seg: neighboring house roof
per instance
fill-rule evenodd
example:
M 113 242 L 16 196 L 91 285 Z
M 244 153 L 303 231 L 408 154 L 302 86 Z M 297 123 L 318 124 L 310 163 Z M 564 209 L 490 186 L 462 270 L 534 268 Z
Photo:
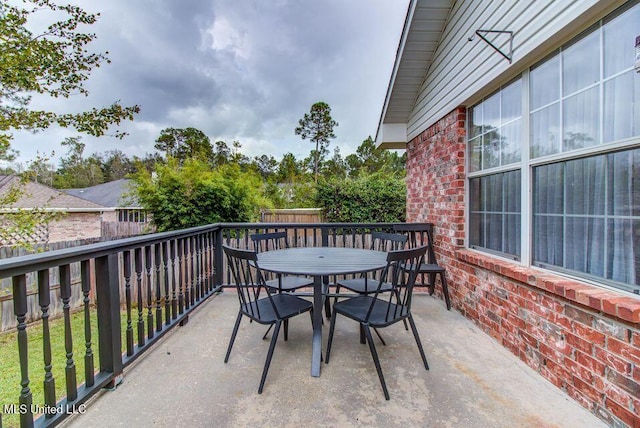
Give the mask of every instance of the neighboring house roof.
M 416 99 L 423 84 L 434 57 L 455 0 L 412 0 L 409 6 L 398 48 L 395 61 L 377 131 L 376 140 L 378 144 L 384 142 L 384 148 L 404 148 L 406 144 L 406 125 L 413 110 Z
M 137 208 L 141 206 L 136 199 L 129 195 L 131 179 L 121 179 L 97 185 L 85 188 L 67 189 L 64 190 L 67 194 L 88 200 L 106 207 L 114 208 L 119 207 Z
M 99 211 L 104 209 L 105 207 L 90 201 L 70 195 L 42 184 L 30 181 L 27 181 L 24 186 L 24 193 L 20 199 L 14 204 L 8 207 L 2 207 L 2 209 L 33 208 L 44 208 L 70 211 Z M 13 184 L 18 185 L 20 180 L 16 175 L 0 175 L 0 195 L 7 193 Z

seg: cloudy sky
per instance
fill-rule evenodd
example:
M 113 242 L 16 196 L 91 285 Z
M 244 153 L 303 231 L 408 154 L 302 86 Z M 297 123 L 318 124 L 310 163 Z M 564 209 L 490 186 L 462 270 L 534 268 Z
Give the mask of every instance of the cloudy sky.
M 299 120 L 317 100 L 330 104 L 333 118 L 339 122 L 330 150 L 339 147 L 342 155 L 351 154 L 364 139 L 375 134 L 409 0 L 135 0 L 111 0 L 103 3 L 86 0 L 81 4 L 89 11 L 102 13 L 99 22 L 88 29 L 98 35 L 92 46 L 96 51 L 108 51 L 112 63 L 95 70 L 87 85 L 90 97 L 74 97 L 66 102 L 36 99 L 32 106 L 64 111 L 73 111 L 108 105 L 119 99 L 123 105 L 140 104 L 141 112 L 134 121 L 120 127 L 131 135 L 124 139 L 83 137 L 87 154 L 118 148 L 131 156 L 153 152 L 154 142 L 163 128 L 199 128 L 214 141 L 223 140 L 230 144 L 237 139 L 242 145 L 242 152 L 250 156 L 269 154 L 279 159 L 288 151 L 301 158 L 309 154 L 313 144 L 293 134 Z M 64 154 L 59 143 L 66 137 L 78 135 L 65 129 L 51 129 L 37 134 L 15 133 L 14 146 L 23 162 L 33 158 L 35 154 L 56 152 L 55 160 Z

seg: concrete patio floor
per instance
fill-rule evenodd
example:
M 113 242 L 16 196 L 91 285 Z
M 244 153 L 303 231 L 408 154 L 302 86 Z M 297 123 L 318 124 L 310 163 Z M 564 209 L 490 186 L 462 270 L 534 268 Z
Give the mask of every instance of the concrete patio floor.
M 413 312 L 430 366 L 430 371 L 424 371 L 413 336 L 400 323 L 380 331 L 387 342 L 386 348 L 375 339 L 391 400 L 385 401 L 368 347 L 360 344 L 357 323 L 342 317 L 338 318 L 330 364 L 322 364 L 321 377 L 310 377 L 311 329 L 309 317 L 304 315 L 291 320 L 288 342 L 279 339 L 263 393 L 259 396 L 257 389 L 269 342 L 261 339 L 266 327 L 243 320 L 229 362 L 222 363 L 237 311 L 237 299 L 234 292 L 227 291 L 212 298 L 190 317 L 189 323 L 174 330 L 124 373 L 124 382 L 114 391 L 101 391 L 89 404 L 85 414 L 74 416 L 63 424 L 67 427 L 119 426 L 148 427 L 262 427 L 316 426 L 339 427 L 361 426 L 376 427 L 596 427 L 605 426 L 599 419 L 577 404 L 454 310 L 447 312 L 443 302 L 425 294 L 416 294 Z M 329 325 L 325 322 L 325 344 Z

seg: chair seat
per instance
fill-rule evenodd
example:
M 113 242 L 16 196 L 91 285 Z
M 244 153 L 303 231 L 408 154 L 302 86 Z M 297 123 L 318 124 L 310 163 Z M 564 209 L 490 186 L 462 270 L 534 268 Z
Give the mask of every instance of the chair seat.
M 373 327 L 383 327 L 394 323 L 407 317 L 408 313 L 406 306 L 401 309 L 396 305 L 380 299 L 376 299 L 370 296 L 358 296 L 335 303 L 333 307 L 335 312 L 359 322 L 364 322 L 373 300 L 376 300 L 369 318 L 369 325 Z
M 422 263 L 418 271 L 420 273 L 440 273 L 445 272 L 445 268 L 436 264 L 430 264 Z
M 288 276 L 284 275 L 279 278 L 273 279 L 265 282 L 266 286 L 270 288 L 285 291 L 289 291 L 294 290 L 298 288 L 305 287 L 313 285 L 313 280 L 308 278 L 293 276 Z
M 356 293 L 363 294 L 371 294 L 375 293 L 380 283 L 379 281 L 374 279 L 368 278 L 356 278 L 354 279 L 341 280 L 336 283 L 340 286 L 348 289 Z M 388 283 L 383 283 L 380 289 L 380 292 L 387 292 L 392 290 L 392 285 Z
M 241 305 L 241 311 L 247 316 L 262 324 L 270 324 L 274 323 L 279 319 L 287 319 L 304 312 L 312 309 L 313 305 L 310 301 L 288 294 L 275 294 L 271 296 L 271 301 L 266 297 L 251 303 L 253 311 L 245 304 Z M 274 310 L 274 305 L 276 306 L 280 316 L 278 317 Z M 254 314 L 258 314 L 256 317 Z

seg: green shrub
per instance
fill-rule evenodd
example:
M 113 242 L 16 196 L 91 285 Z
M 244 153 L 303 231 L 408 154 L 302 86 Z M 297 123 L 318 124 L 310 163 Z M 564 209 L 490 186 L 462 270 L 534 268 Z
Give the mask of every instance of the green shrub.
M 406 185 L 404 179 L 379 173 L 378 174 L 366 175 L 351 179 L 332 180 L 319 183 L 317 189 L 316 202 L 318 207 L 323 209 L 325 219 L 329 222 L 404 222 L 406 217 Z
M 249 222 L 258 219 L 260 208 L 267 208 L 271 206 L 262 195 L 262 181 L 259 176 L 251 172 L 242 172 L 236 164 L 229 164 L 213 169 L 205 162 L 195 159 L 188 159 L 181 165 L 174 159 L 169 159 L 166 164 L 158 164 L 153 175 L 142 169 L 132 177 L 134 182 L 134 192 L 143 207 L 151 213 L 153 222 L 160 232 L 220 222 Z

